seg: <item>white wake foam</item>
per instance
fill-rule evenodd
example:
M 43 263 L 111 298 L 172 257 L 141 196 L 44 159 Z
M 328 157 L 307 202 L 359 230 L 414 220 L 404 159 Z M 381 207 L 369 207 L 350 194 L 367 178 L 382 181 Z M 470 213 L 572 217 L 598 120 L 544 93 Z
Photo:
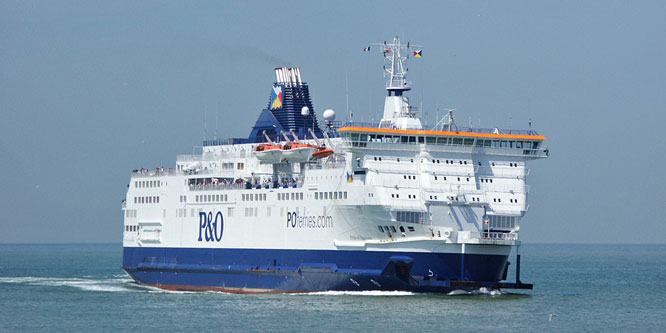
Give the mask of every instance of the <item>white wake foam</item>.
M 327 296 L 408 296 L 415 295 L 415 293 L 406 291 L 386 291 L 370 290 L 368 291 L 327 291 L 317 292 L 301 293 L 291 294 L 294 295 L 304 295 Z
M 0 283 L 22 284 L 36 286 L 53 286 L 58 287 L 63 286 L 76 288 L 87 291 L 118 292 L 139 291 L 143 288 L 137 285 L 132 282 L 133 280 L 129 278 L 126 276 L 114 276 L 114 278 L 104 279 L 97 279 L 89 277 L 83 278 L 67 278 L 45 277 L 0 277 Z
M 447 295 L 451 296 L 466 295 L 484 295 L 497 296 L 507 294 L 501 290 L 496 289 L 492 289 L 490 290 L 484 287 L 471 291 L 459 290 L 454 290 L 448 293 Z

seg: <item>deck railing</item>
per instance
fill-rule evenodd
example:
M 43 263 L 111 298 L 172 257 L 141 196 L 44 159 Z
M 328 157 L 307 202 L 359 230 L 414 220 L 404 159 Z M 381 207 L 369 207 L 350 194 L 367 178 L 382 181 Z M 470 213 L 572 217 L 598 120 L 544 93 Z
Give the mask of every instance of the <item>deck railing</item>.
M 484 239 L 496 240 L 517 241 L 518 239 L 518 235 L 519 234 L 515 233 L 491 232 L 485 231 L 481 233 L 481 238 Z

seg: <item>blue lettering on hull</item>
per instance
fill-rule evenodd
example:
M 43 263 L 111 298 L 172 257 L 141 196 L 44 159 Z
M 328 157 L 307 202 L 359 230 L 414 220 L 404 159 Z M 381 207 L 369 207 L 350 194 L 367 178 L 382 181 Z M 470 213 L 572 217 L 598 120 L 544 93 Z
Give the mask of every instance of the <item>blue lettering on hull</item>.
M 223 216 L 221 212 L 218 211 L 213 219 L 213 212 L 200 212 L 199 215 L 200 220 L 199 223 L 199 234 L 198 241 L 201 242 L 205 239 L 206 242 L 220 242 L 222 238 L 224 226 Z

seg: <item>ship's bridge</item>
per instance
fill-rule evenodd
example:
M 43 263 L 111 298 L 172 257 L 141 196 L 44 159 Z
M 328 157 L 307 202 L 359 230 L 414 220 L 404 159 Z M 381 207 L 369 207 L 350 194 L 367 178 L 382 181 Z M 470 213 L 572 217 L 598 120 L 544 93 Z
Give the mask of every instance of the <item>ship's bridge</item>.
M 542 147 L 542 143 L 546 138 L 533 130 L 525 130 L 490 128 L 479 128 L 457 127 L 452 130 L 397 129 L 378 128 L 378 124 L 366 123 L 349 123 L 338 129 L 340 135 L 346 148 L 356 149 L 361 148 L 373 148 L 377 149 L 388 148 L 387 145 L 391 144 L 391 149 L 398 149 L 396 145 L 425 145 L 435 148 L 450 148 L 464 152 L 475 149 L 485 149 L 489 153 L 495 152 L 503 154 L 518 155 L 535 158 L 548 157 L 549 150 Z M 421 128 L 430 128 L 425 125 Z

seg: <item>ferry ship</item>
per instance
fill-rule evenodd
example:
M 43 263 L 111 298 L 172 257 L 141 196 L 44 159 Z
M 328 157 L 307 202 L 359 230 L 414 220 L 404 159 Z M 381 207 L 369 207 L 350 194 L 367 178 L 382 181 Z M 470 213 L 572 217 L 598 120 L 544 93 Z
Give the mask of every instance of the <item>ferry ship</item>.
M 444 294 L 458 289 L 501 288 L 531 289 L 533 285 L 520 282 L 519 223 L 529 208 L 526 162 L 547 157 L 549 152 L 543 145 L 545 138 L 532 129 L 469 128 L 457 126 L 451 110 L 435 125 L 423 125 L 417 108 L 411 105 L 406 95 L 412 84 L 406 79 L 408 58 L 421 55 L 420 45 L 404 44 L 396 37 L 390 42 L 370 44 L 383 55 L 387 90 L 382 120 L 377 123 L 336 122 L 334 110 L 325 110 L 322 122 L 317 119 L 307 83 L 302 80 L 300 68 L 276 68 L 269 102 L 259 115 L 247 138 L 205 140 L 200 154 L 178 156 L 175 168 L 133 171 L 122 208 L 124 212 L 123 269 L 139 284 L 170 290 L 207 290 L 237 293 L 283 293 L 331 291 L 395 290 Z M 516 282 L 506 282 L 510 256 L 515 246 Z

